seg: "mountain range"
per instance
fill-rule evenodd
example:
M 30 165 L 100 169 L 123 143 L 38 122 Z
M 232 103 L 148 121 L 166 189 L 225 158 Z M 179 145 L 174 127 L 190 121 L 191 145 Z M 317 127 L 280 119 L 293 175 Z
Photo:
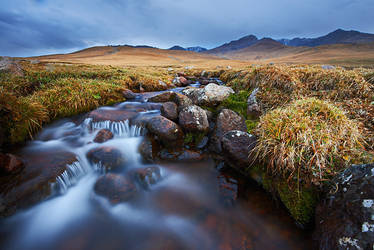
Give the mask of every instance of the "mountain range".
M 207 49 L 199 46 L 194 47 L 190 47 L 184 48 L 180 46 L 176 45 L 168 49 L 171 50 L 175 50 L 188 51 L 199 52 L 203 52 L 207 51 Z
M 374 34 L 363 33 L 358 31 L 347 31 L 340 29 L 338 29 L 324 36 L 319 37 L 315 38 L 304 38 L 282 39 L 276 40 L 269 38 L 258 39 L 256 36 L 252 35 L 246 36 L 206 51 L 206 53 L 218 55 L 226 54 L 234 51 L 239 50 L 250 47 L 260 42 L 256 49 L 265 45 L 260 45 L 265 42 L 268 46 L 270 42 L 277 47 L 287 46 L 292 47 L 315 47 L 324 45 L 341 44 L 362 44 L 374 42 Z

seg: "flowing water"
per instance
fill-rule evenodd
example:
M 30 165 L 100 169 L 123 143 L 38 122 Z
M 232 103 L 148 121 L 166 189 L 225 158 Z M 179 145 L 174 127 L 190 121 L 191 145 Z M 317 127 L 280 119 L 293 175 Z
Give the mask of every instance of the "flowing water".
M 88 249 L 307 249 L 310 245 L 307 233 L 297 228 L 284 209 L 276 205 L 266 193 L 254 184 L 221 166 L 217 166 L 211 158 L 196 163 L 166 162 L 159 163 L 161 179 L 147 188 L 138 187 L 138 191 L 135 197 L 127 202 L 112 204 L 105 198 L 96 194 L 94 188 L 96 180 L 105 174 L 102 165 L 90 163 L 86 156 L 88 151 L 98 146 L 108 146 L 116 148 L 128 159 L 127 168 L 117 174 L 124 174 L 146 166 L 137 150 L 145 132 L 141 127 L 130 125 L 129 121 L 119 122 L 102 121 L 95 122 L 89 117 L 61 120 L 43 130 L 36 139 L 28 144 L 19 154 L 30 162 L 31 176 L 44 176 L 51 168 L 50 157 L 54 159 L 62 152 L 75 155 L 76 159 L 68 164 L 51 183 L 52 193 L 50 198 L 30 208 L 20 211 L 13 216 L 0 222 L 0 249 Z M 146 99 L 142 98 L 134 102 L 126 102 L 113 107 L 102 108 L 102 110 L 146 110 L 137 113 L 142 116 L 159 114 L 159 105 L 146 103 Z M 100 128 L 110 129 L 114 135 L 113 139 L 101 144 L 91 142 Z M 18 187 L 33 180 L 31 177 L 21 181 Z M 43 170 L 37 171 L 43 165 Z

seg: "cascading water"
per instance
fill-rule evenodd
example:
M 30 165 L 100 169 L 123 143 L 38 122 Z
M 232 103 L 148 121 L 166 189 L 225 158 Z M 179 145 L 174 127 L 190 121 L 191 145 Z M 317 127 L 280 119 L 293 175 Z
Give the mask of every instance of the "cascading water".
M 0 223 L 0 248 L 5 250 L 22 249 L 175 249 L 223 249 L 229 247 L 236 249 L 292 249 L 305 248 L 305 239 L 300 231 L 293 226 L 292 222 L 284 211 L 273 212 L 271 200 L 255 187 L 250 188 L 250 197 L 237 201 L 235 206 L 228 206 L 222 200 L 222 195 L 217 180 L 222 179 L 212 160 L 208 160 L 197 163 L 163 163 L 159 168 L 160 172 L 154 172 L 144 178 L 146 188 L 137 184 L 137 191 L 134 198 L 125 202 L 113 203 L 94 191 L 95 184 L 107 171 L 103 163 L 90 161 L 86 155 L 90 150 L 100 147 L 113 148 L 119 151 L 126 160 L 126 168 L 115 172 L 119 175 L 128 175 L 135 170 L 156 166 L 144 164 L 138 151 L 138 147 L 145 133 L 144 128 L 131 125 L 129 121 L 95 121 L 91 118 L 86 118 L 80 123 L 69 120 L 63 120 L 43 130 L 35 141 L 29 144 L 26 149 L 30 154 L 37 155 L 51 148 L 66 151 L 75 156 L 75 160 L 67 165 L 51 184 L 52 190 L 52 197 L 36 206 L 20 212 Z M 109 129 L 115 137 L 103 143 L 94 143 L 94 139 L 100 129 Z M 124 103 L 108 110 L 125 110 L 145 104 L 140 101 L 128 104 Z M 147 108 L 138 115 L 152 115 L 160 113 L 158 109 Z M 290 233 L 296 239 L 289 239 Z

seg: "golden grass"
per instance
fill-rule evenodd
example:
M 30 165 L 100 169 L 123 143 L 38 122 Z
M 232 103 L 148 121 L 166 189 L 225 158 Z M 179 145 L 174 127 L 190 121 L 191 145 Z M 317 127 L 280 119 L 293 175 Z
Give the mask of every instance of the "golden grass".
M 122 91 L 128 88 L 138 92 L 141 86 L 146 91 L 164 90 L 166 87 L 159 84 L 159 79 L 169 84 L 174 76 L 165 70 L 159 71 L 150 68 L 146 69 L 132 68 L 125 69 L 117 67 L 108 66 L 76 65 L 57 63 L 41 63 L 33 64 L 27 61 L 17 62 L 23 68 L 23 76 L 16 75 L 11 72 L 0 72 L 0 103 L 1 125 L 4 137 L 7 144 L 14 144 L 22 142 L 33 135 L 45 123 L 57 118 L 70 116 L 91 110 L 102 105 L 110 105 L 124 100 Z
M 261 118 L 259 123 L 255 132 L 258 136 L 259 140 L 255 150 L 257 157 L 268 164 L 268 169 L 274 174 L 280 174 L 289 178 L 295 178 L 310 182 L 314 184 L 318 184 L 334 175 L 348 166 L 348 164 L 357 163 L 361 163 L 365 160 L 364 155 L 363 138 L 359 131 L 357 123 L 347 118 L 343 111 L 330 103 L 313 98 L 307 98 L 293 102 L 285 107 L 276 109 L 269 112 Z

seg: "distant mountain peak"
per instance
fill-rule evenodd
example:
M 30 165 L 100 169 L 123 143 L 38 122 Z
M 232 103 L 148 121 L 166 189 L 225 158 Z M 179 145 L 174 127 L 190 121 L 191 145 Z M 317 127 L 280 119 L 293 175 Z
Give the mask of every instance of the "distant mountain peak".
M 176 45 L 172 47 L 167 50 L 186 50 L 186 49 L 178 45 Z
M 247 47 L 248 47 L 254 44 L 258 41 L 258 38 L 256 36 L 252 35 L 248 35 L 236 40 L 234 40 L 228 43 L 226 43 L 220 46 L 215 48 L 208 51 L 208 53 L 216 54 L 217 53 L 222 53 L 230 51 L 237 50 Z

